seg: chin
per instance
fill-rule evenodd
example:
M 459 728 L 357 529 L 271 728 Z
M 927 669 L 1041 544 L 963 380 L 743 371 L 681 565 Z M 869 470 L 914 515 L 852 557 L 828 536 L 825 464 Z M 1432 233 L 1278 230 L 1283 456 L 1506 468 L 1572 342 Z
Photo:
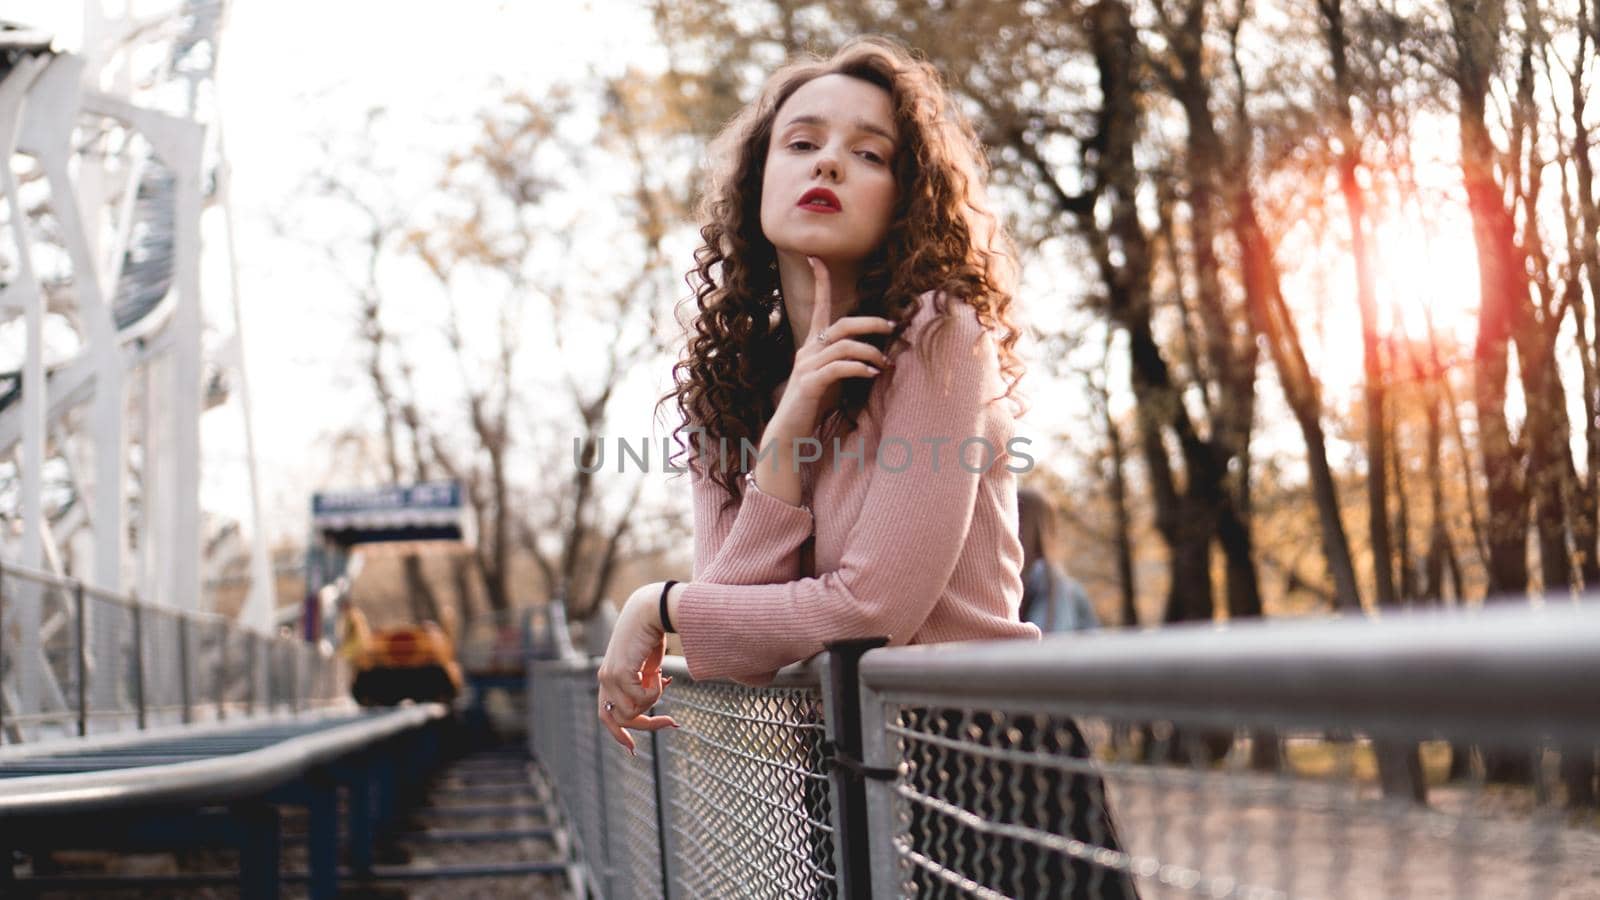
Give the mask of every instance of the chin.
M 863 257 L 852 242 L 840 241 L 836 235 L 818 236 L 805 235 L 789 240 L 774 241 L 774 247 L 779 250 L 802 255 L 810 255 L 826 260 L 853 260 Z

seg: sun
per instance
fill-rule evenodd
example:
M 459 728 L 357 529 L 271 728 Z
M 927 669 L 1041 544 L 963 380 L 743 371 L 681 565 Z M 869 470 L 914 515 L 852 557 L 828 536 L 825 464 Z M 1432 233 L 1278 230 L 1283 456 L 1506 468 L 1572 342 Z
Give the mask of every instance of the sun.
M 1477 254 L 1467 213 L 1445 207 L 1435 209 L 1425 222 L 1415 215 L 1386 215 L 1374 221 L 1370 232 L 1375 278 L 1375 295 L 1379 310 L 1380 331 L 1392 334 L 1397 332 L 1415 340 L 1425 340 L 1431 328 L 1442 336 L 1464 338 L 1475 333 L 1480 294 Z

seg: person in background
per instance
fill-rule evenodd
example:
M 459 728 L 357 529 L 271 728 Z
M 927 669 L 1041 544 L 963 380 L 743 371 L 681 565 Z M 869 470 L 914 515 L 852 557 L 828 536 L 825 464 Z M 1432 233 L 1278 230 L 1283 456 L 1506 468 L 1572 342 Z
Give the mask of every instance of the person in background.
M 1098 617 L 1081 584 L 1065 573 L 1060 565 L 1050 558 L 1050 548 L 1054 540 L 1056 513 L 1054 505 L 1043 493 L 1031 488 L 1018 488 L 1019 536 L 1024 551 L 1023 574 L 1023 593 L 1020 607 L 1022 620 L 1036 625 L 1045 633 L 1095 629 L 1099 627 Z

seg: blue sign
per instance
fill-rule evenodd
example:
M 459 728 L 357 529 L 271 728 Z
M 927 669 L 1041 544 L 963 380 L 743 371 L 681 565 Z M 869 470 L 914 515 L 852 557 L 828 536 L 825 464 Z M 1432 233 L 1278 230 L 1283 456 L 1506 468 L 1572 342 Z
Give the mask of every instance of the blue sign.
M 312 500 L 313 518 L 332 517 L 342 518 L 362 514 L 413 510 L 422 511 L 459 511 L 462 506 L 462 489 L 458 481 L 437 481 L 408 485 L 395 485 L 376 488 L 314 493 Z

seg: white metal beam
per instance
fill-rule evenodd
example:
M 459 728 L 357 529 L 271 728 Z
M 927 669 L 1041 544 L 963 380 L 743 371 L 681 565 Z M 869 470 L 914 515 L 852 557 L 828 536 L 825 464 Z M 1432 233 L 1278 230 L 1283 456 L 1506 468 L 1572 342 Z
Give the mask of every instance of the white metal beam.
M 29 87 L 48 61 L 43 57 L 26 57 L 18 61 L 0 84 L 0 167 L 0 189 L 5 195 L 19 265 L 13 289 L 25 307 L 25 359 L 21 377 L 22 455 L 22 493 L 23 537 L 18 560 L 36 570 L 43 560 L 42 466 L 45 449 L 43 338 L 43 296 L 34 274 L 27 216 L 20 199 L 12 165 Z M 23 661 L 39 659 L 41 648 L 39 633 L 42 600 L 36 591 L 17 591 L 16 615 Z M 39 712 L 41 672 L 39 666 L 24 662 L 18 675 L 20 713 Z
M 90 422 L 94 452 L 91 517 L 96 558 L 88 582 L 109 591 L 121 591 L 124 538 L 125 480 L 124 398 L 122 368 L 113 314 L 68 166 L 73 155 L 72 139 L 79 113 L 84 61 L 77 56 L 56 55 L 30 88 L 26 114 L 19 139 L 19 148 L 41 160 L 50 186 L 52 205 L 72 263 L 78 317 L 85 332 L 84 353 L 92 362 L 95 373 L 94 401 Z

